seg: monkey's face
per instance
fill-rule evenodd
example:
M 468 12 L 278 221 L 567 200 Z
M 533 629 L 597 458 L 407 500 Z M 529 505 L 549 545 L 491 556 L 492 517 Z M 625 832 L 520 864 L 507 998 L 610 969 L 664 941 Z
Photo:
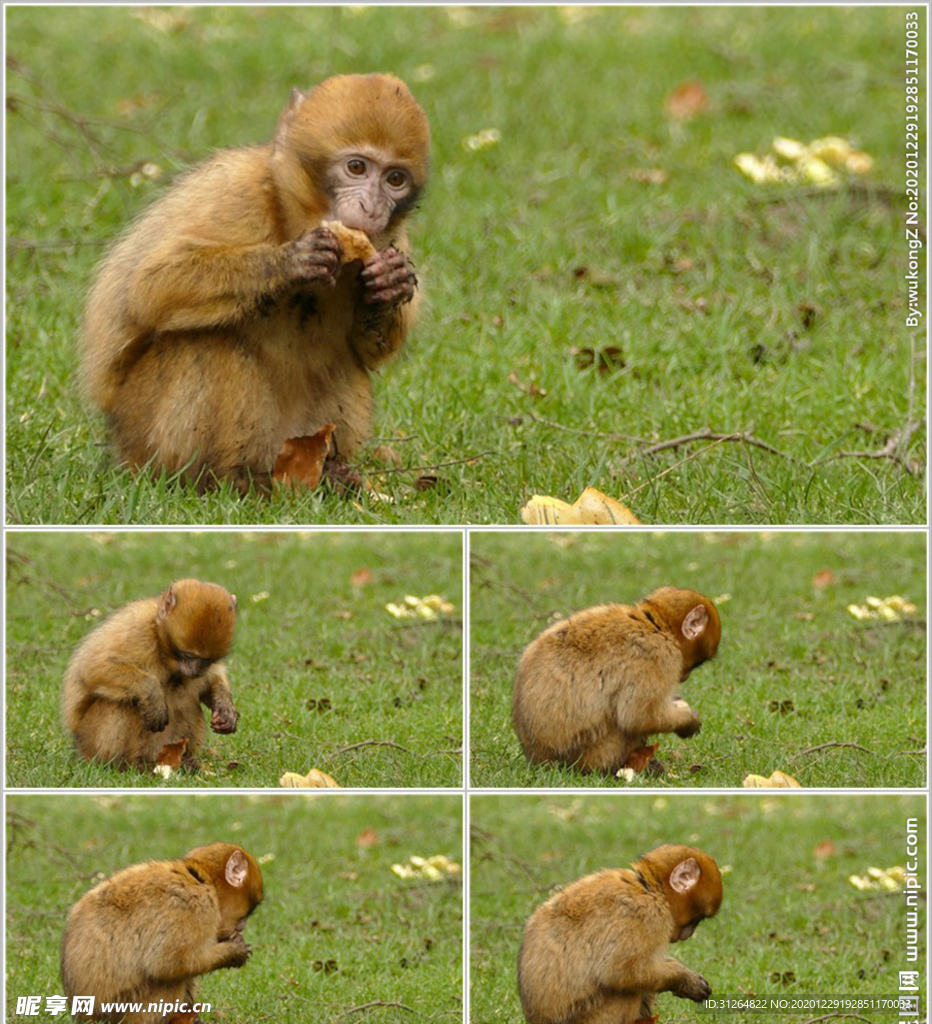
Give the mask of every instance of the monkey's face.
M 368 145 L 362 145 L 342 153 L 338 153 L 328 168 L 326 190 L 331 202 L 331 218 L 340 221 L 349 228 L 362 231 L 371 237 L 381 236 L 392 223 L 409 210 L 416 199 L 418 192 L 411 169 L 396 160 L 393 154 Z
M 235 624 L 236 597 L 218 585 L 194 580 L 182 580 L 173 584 L 162 596 L 159 609 L 159 623 L 163 650 L 169 670 L 184 679 L 198 678 L 204 675 L 213 664 L 223 659 L 229 653 Z
M 698 849 L 676 845 L 664 845 L 648 853 L 636 866 L 642 874 L 662 885 L 673 920 L 670 942 L 684 941 L 691 937 L 700 922 L 717 914 L 721 904 L 723 893 L 721 875 L 714 859 Z

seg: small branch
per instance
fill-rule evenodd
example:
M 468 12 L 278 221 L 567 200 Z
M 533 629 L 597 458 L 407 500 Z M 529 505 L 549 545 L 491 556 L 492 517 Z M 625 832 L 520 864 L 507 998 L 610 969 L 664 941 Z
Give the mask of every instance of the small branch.
M 382 476 L 405 473 L 420 473 L 431 472 L 438 469 L 451 466 L 476 462 L 483 458 L 497 454 L 493 451 L 485 451 L 465 458 L 444 462 L 433 465 L 409 467 L 378 469 L 366 469 L 367 476 Z
M 832 748 L 854 748 L 869 754 L 873 752 L 857 743 L 851 742 L 832 741 L 798 751 L 798 756 L 801 756 L 822 750 Z
M 707 429 L 655 444 L 640 450 L 634 454 L 645 456 L 653 455 L 663 451 L 676 448 L 697 441 L 732 442 L 743 442 L 792 461 L 801 461 L 795 457 L 755 438 L 749 431 L 743 432 L 719 433 L 713 432 Z
M 388 1007 L 400 1008 L 412 1013 L 417 1013 L 414 1009 L 400 1002 L 375 1001 L 352 1007 L 342 1013 L 337 1015 L 337 1019 L 359 1012 L 367 1011 L 373 1008 Z
M 593 439 L 625 441 L 640 444 L 648 443 L 646 439 L 630 435 L 598 432 L 583 428 L 572 427 L 541 417 L 529 409 L 524 415 L 536 422 L 549 427 L 575 434 L 580 434 Z
M 373 739 L 369 739 L 354 744 L 338 748 L 332 752 L 333 756 L 339 754 L 366 747 L 377 746 L 383 746 L 397 749 L 409 754 L 414 754 L 414 752 L 392 741 L 382 741 Z
M 922 427 L 922 420 L 909 422 L 902 429 L 891 434 L 882 448 L 874 451 L 847 451 L 835 453 L 830 459 L 851 458 L 888 459 L 900 465 L 910 474 L 915 475 L 921 473 L 921 465 L 916 461 L 911 461 L 899 453 L 905 450 L 914 433 Z M 862 429 L 873 431 L 862 425 Z

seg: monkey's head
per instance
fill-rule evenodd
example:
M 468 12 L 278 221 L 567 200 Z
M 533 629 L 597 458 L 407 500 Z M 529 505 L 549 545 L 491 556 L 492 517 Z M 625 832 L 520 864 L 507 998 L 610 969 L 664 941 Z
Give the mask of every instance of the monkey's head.
M 308 220 L 339 220 L 348 227 L 365 232 L 379 246 L 414 206 L 426 182 L 429 168 L 429 126 L 426 116 L 402 80 L 383 74 L 332 76 L 307 93 L 294 89 L 289 105 L 282 114 L 273 143 L 272 170 L 278 187 L 303 209 Z
M 723 897 L 721 874 L 714 859 L 703 851 L 685 846 L 668 844 L 656 848 L 636 862 L 634 866 L 651 888 L 662 887 L 673 919 L 673 927 L 669 942 L 684 941 L 690 937 L 700 922 L 717 914 Z
M 663 587 L 654 591 L 637 604 L 641 609 L 655 615 L 665 624 L 676 639 L 683 655 L 683 669 L 681 681 L 686 679 L 692 669 L 715 656 L 721 637 L 721 624 L 719 614 L 713 602 L 703 595 L 693 590 L 670 587 Z
M 157 626 L 163 652 L 172 670 L 184 678 L 196 678 L 202 676 L 212 664 L 225 658 L 231 646 L 235 624 L 236 597 L 219 585 L 192 579 L 182 579 L 172 584 L 160 597 L 157 618 Z
M 219 941 L 225 941 L 244 930 L 248 917 L 263 899 L 263 878 L 257 862 L 246 850 L 233 844 L 225 843 L 215 843 L 190 851 L 183 859 L 185 867 L 197 880 L 213 885 L 217 893 L 220 913 Z

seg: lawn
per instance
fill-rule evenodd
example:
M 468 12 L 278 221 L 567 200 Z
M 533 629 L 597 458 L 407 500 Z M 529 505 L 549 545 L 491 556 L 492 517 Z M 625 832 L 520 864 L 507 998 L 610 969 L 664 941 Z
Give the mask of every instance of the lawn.
M 925 786 L 926 771 L 926 547 L 924 533 L 841 532 L 605 534 L 473 533 L 470 538 L 470 778 L 472 786 L 623 786 L 619 779 L 527 764 L 513 730 L 510 717 L 512 685 L 521 650 L 551 622 L 589 606 L 607 602 L 631 603 L 663 584 L 695 589 L 717 601 L 722 620 L 722 642 L 715 659 L 697 668 L 682 687 L 682 694 L 702 719 L 702 731 L 687 741 L 670 734 L 655 736 L 666 775 L 637 777 L 630 786 L 739 787 L 747 774 L 768 776 L 779 768 L 807 787 Z M 857 619 L 846 609 L 871 597 L 885 598 L 899 594 L 915 604 L 915 611 L 896 620 Z
M 7 517 L 11 523 L 513 523 L 534 492 L 572 500 L 587 485 L 624 499 L 645 523 L 923 523 L 925 365 L 922 330 L 905 327 L 904 7 L 393 8 L 369 7 L 7 8 Z M 266 500 L 222 491 L 202 497 L 165 479 L 134 478 L 116 464 L 101 417 L 78 396 L 76 342 L 85 291 L 104 246 L 176 176 L 216 149 L 267 140 L 292 85 L 307 86 L 334 72 L 391 70 L 408 81 L 432 122 L 434 173 L 411 233 L 429 305 L 400 359 L 376 379 L 377 435 L 360 460 L 374 490 L 355 502 L 318 491 Z M 870 172 L 822 189 L 810 183 L 754 184 L 735 169 L 737 153 L 766 154 L 777 135 L 807 141 L 840 134 L 874 161 Z M 376 459 L 377 444 L 395 449 L 402 469 Z
M 714 856 L 723 872 L 724 898 L 718 916 L 701 924 L 690 940 L 672 947 L 669 953 L 707 978 L 716 997 L 784 997 L 896 995 L 900 970 L 922 970 L 924 928 L 919 924 L 919 961 L 908 963 L 904 947 L 907 909 L 900 884 L 891 891 L 854 888 L 848 876 L 907 864 L 907 818 L 916 818 L 911 830 L 923 837 L 927 823 L 923 796 L 843 795 L 835 799 L 797 794 L 724 796 L 602 794 L 533 796 L 473 795 L 470 806 L 471 848 L 470 893 L 470 1020 L 476 1024 L 516 1024 L 523 1020 L 516 988 L 517 953 L 526 920 L 557 886 L 605 867 L 624 867 L 655 846 L 668 842 L 695 846 Z M 704 1012 L 691 1002 L 662 993 L 656 1010 L 664 1022 L 734 1020 L 734 1015 Z M 789 1024 L 846 1015 L 813 1006 L 773 1018 Z M 857 1020 L 891 1021 L 894 1016 L 857 1008 Z M 925 870 L 921 852 L 917 877 L 924 886 Z
M 458 874 L 436 882 L 397 877 L 391 865 L 440 854 L 462 866 L 461 796 L 331 795 L 236 796 L 216 794 L 91 796 L 79 795 L 12 796 L 7 799 L 6 1020 L 34 1019 L 14 1013 L 18 996 L 62 994 L 57 957 L 69 907 L 101 877 L 144 859 L 177 859 L 194 846 L 220 841 L 240 843 L 261 863 L 266 896 L 244 933 L 253 953 L 246 967 L 220 971 L 203 978 L 201 996 L 212 1003 L 211 1021 L 251 1024 L 276 1019 L 305 1024 L 369 1021 L 373 1024 L 410 1024 L 412 1017 L 441 1024 L 459 1024 L 462 1018 L 462 901 Z
M 8 533 L 6 720 L 7 786 L 276 787 L 282 773 L 323 769 L 345 787 L 461 786 L 462 706 L 462 544 L 459 532 L 229 533 Z M 190 575 L 220 583 L 239 596 L 235 646 L 227 662 L 240 721 L 235 735 L 219 736 L 208 731 L 199 773 L 182 772 L 165 781 L 150 774 L 85 763 L 78 758 L 59 720 L 62 676 L 73 648 L 105 615 L 131 600 L 159 594 L 173 579 Z M 433 594 L 444 596 L 454 610 L 433 620 L 392 617 L 385 605 Z

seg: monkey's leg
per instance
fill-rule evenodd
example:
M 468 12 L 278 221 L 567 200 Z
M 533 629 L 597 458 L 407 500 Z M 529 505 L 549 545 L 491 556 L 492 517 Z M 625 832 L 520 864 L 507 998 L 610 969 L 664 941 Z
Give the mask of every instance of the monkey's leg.
M 630 994 L 608 993 L 601 996 L 598 1002 L 577 1018 L 574 1024 L 634 1024 L 635 1021 L 652 1016 L 652 1001 L 648 994 Z
M 576 766 L 587 772 L 592 771 L 610 773 L 614 773 L 624 766 L 631 752 L 638 744 L 638 738 L 634 738 L 617 731 L 611 731 L 600 737 L 585 748 L 576 762 Z

